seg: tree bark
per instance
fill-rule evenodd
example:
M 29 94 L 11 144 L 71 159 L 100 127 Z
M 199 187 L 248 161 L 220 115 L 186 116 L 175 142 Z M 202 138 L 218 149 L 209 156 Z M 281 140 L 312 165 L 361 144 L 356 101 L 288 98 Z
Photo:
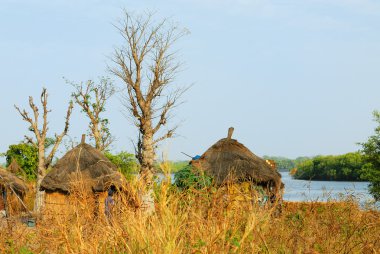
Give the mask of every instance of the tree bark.
M 34 207 L 34 212 L 40 213 L 42 208 L 44 204 L 44 197 L 45 192 L 40 190 L 41 183 L 46 174 L 45 161 L 45 149 L 44 144 L 39 143 L 38 156 L 39 160 L 38 165 L 37 177 L 36 182 L 36 193 Z
M 92 133 L 95 141 L 95 145 L 96 149 L 100 150 L 98 151 L 102 151 L 107 147 L 104 147 L 101 143 L 101 137 L 98 127 L 99 129 L 97 121 L 93 121 L 92 124 L 93 124 Z
M 153 184 L 154 168 L 154 161 L 155 153 L 153 143 L 153 134 L 151 125 L 147 124 L 142 132 L 146 134 L 142 136 L 141 156 L 142 154 L 140 163 L 141 167 L 140 171 L 140 175 L 143 181 L 144 190 L 142 194 L 142 204 L 143 208 L 147 214 L 151 214 L 155 211 L 153 193 L 152 188 Z

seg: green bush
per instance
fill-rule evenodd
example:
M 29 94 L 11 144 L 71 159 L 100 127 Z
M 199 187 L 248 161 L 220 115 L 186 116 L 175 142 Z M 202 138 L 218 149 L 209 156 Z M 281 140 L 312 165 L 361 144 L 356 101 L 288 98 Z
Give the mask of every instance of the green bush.
M 363 168 L 362 173 L 362 178 L 367 180 L 370 182 L 369 187 L 369 191 L 377 201 L 380 201 L 380 112 L 373 111 L 374 121 L 378 123 L 378 125 L 375 129 L 375 134 L 368 138 L 367 142 L 361 143 L 362 147 L 362 151 L 366 163 Z
M 10 144 L 9 148 L 5 154 L 6 160 L 6 166 L 9 166 L 13 160 L 14 159 L 15 159 L 26 175 L 28 180 L 32 180 L 36 179 L 36 173 L 38 165 L 38 151 L 36 147 L 30 144 L 22 143 L 19 144 L 11 145 Z
M 105 155 L 110 161 L 116 165 L 121 173 L 128 178 L 132 177 L 131 176 L 139 171 L 139 165 L 135 157 L 135 155 L 124 151 L 121 152 L 116 154 L 109 153 L 111 152 L 106 152 Z
M 175 180 L 174 185 L 181 189 L 188 189 L 192 187 L 194 188 L 201 189 L 211 186 L 213 181 L 212 177 L 208 176 L 201 170 L 197 169 L 190 165 L 188 165 L 183 168 L 177 172 L 175 174 Z

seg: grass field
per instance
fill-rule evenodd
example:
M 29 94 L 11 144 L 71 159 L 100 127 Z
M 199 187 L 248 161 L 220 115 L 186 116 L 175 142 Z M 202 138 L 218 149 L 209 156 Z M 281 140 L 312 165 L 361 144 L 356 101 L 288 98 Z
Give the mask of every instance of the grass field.
M 156 187 L 156 213 L 149 215 L 144 214 L 134 203 L 122 196 L 118 198 L 110 221 L 102 214 L 95 218 L 93 205 L 89 203 L 85 196 L 77 193 L 69 198 L 76 205 L 63 207 L 61 211 L 54 216 L 45 216 L 39 219 L 36 227 L 28 228 L 15 218 L 2 223 L 0 233 L 0 253 L 380 253 L 380 213 L 376 211 L 360 210 L 353 201 L 337 201 L 325 203 L 312 202 L 308 203 L 286 202 L 282 203 L 282 213 L 275 217 L 275 209 L 256 206 L 248 202 L 237 202 L 223 194 L 222 190 L 212 189 L 197 190 L 193 189 L 183 192 L 174 189 L 170 184 L 169 180 Z M 133 184 L 128 191 L 132 194 L 137 191 L 138 186 Z

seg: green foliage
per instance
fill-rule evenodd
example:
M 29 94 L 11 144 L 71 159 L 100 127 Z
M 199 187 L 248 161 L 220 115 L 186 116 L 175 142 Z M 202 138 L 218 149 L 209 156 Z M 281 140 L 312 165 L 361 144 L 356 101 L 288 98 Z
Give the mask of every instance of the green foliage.
M 276 162 L 277 168 L 279 170 L 290 170 L 294 168 L 300 163 L 305 161 L 311 159 L 310 157 L 299 157 L 295 159 L 291 159 L 279 156 L 266 156 L 266 155 L 262 158 L 272 160 Z
M 116 165 L 121 173 L 128 178 L 130 178 L 132 174 L 137 173 L 139 169 L 139 166 L 135 157 L 135 155 L 124 151 L 121 152 L 116 154 L 109 153 L 111 152 L 106 152 L 105 155 L 110 161 Z
M 172 161 L 174 162 L 170 162 L 171 172 L 175 173 L 176 172 L 177 172 L 187 166 L 190 163 L 187 161 Z
M 208 187 L 212 185 L 212 179 L 211 177 L 206 175 L 203 171 L 195 168 L 190 165 L 188 165 L 183 168 L 177 172 L 175 174 L 175 180 L 174 185 L 181 189 L 188 189 L 192 187 L 194 188 L 201 189 Z
M 29 180 L 33 180 L 36 179 L 36 173 L 38 165 L 38 151 L 36 147 L 30 144 L 22 143 L 19 144 L 11 145 L 10 144 L 9 148 L 5 154 L 7 166 L 9 166 L 11 162 L 15 159 L 21 168 L 22 168 L 26 175 Z
M 21 254 L 33 254 L 33 252 L 28 249 L 30 248 L 23 246 L 19 249 L 18 253 Z
M 294 161 L 293 159 L 295 166 L 296 166 L 305 161 L 312 159 L 314 157 L 300 156 L 302 157 L 297 157 Z
M 335 156 L 318 156 L 300 163 L 297 166 L 297 170 L 293 178 L 299 179 L 310 180 L 326 180 L 349 181 L 360 181 L 364 180 L 361 177 L 362 167 L 365 165 L 363 156 L 359 153 L 347 153 L 347 154 Z
M 56 140 L 55 138 L 47 137 L 46 136 L 45 143 L 45 149 L 47 149 L 51 147 L 55 144 Z
M 375 129 L 375 134 L 369 137 L 366 143 L 361 143 L 362 147 L 361 151 L 364 155 L 365 160 L 366 164 L 363 167 L 362 174 L 362 178 L 367 180 L 370 182 L 369 187 L 369 191 L 378 202 L 380 199 L 380 112 L 373 111 L 374 121 L 378 123 L 378 125 Z
M 369 181 L 369 191 L 376 201 L 380 201 L 380 172 L 379 168 L 375 168 L 372 163 L 368 163 L 364 165 L 362 175 L 361 177 L 364 179 Z
M 168 167 L 169 168 L 171 173 L 175 173 L 187 166 L 190 163 L 187 161 L 167 161 Z M 155 165 L 155 169 L 159 172 L 163 171 L 160 165 L 162 163 L 156 163 Z

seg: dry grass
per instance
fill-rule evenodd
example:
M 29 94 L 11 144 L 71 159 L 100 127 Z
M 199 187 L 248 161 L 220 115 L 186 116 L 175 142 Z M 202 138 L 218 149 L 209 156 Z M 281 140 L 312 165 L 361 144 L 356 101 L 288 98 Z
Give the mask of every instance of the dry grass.
M 46 216 L 39 220 L 36 228 L 28 228 L 14 219 L 0 226 L 0 253 L 380 253 L 380 212 L 360 210 L 356 204 L 351 202 L 305 203 L 284 203 L 281 216 L 274 217 L 274 209 L 257 207 L 247 202 L 233 203 L 219 190 L 190 190 L 184 193 L 175 191 L 167 181 L 156 188 L 156 213 L 148 217 L 122 197 L 118 197 L 112 221 L 108 221 L 102 214 L 95 218 L 93 204 L 78 192 L 70 197 L 76 205 L 66 207 L 66 212 L 58 216 Z M 135 191 L 138 186 L 134 185 L 130 191 Z

